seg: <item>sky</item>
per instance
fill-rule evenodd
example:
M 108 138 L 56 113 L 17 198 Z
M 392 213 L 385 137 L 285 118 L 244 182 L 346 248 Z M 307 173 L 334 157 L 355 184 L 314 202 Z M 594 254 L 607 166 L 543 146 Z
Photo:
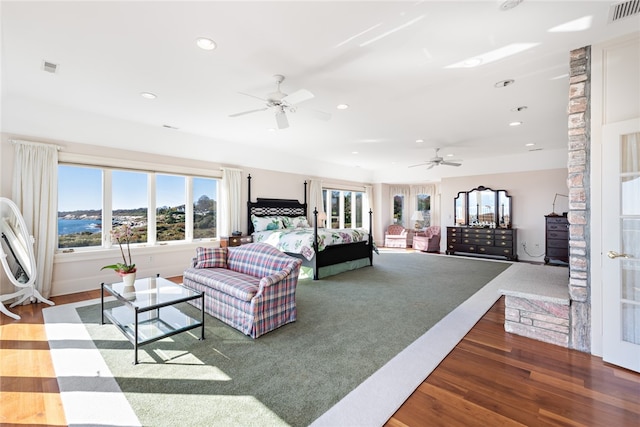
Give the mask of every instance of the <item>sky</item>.
M 98 168 L 80 167 L 61 165 L 58 169 L 58 211 L 63 212 L 81 210 L 100 210 L 102 205 L 102 170 Z M 112 175 L 113 197 L 113 209 L 131 209 L 147 206 L 147 173 L 128 171 L 113 171 Z M 185 204 L 185 178 L 178 176 L 157 174 L 156 179 L 156 186 L 157 190 L 156 201 L 157 206 L 177 206 Z M 206 188 L 212 184 L 210 179 L 194 178 L 193 182 L 194 196 L 195 202 L 203 193 L 216 200 L 215 188 Z

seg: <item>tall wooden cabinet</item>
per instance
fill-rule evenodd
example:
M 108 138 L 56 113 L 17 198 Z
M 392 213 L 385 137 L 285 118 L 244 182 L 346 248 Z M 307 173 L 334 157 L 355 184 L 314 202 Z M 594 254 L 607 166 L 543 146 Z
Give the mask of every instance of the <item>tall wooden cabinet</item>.
M 569 251 L 568 247 L 569 233 L 569 224 L 566 216 L 548 215 L 545 218 L 545 264 L 548 264 L 553 261 L 568 264 L 569 260 Z

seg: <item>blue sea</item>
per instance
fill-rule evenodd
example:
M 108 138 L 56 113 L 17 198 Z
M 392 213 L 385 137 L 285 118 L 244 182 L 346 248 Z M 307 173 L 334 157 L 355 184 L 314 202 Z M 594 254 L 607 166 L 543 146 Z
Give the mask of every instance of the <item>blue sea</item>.
M 62 219 L 58 218 L 58 234 L 62 235 L 78 233 L 87 231 L 93 233 L 97 233 L 101 232 L 101 220 L 91 219 Z

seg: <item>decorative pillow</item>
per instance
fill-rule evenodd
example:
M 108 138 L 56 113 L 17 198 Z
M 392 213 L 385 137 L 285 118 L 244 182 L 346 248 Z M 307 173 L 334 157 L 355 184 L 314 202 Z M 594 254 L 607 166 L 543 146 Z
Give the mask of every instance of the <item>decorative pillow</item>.
M 196 250 L 196 263 L 195 268 L 227 268 L 227 248 L 211 248 L 198 247 Z
M 262 217 L 258 217 L 252 214 L 251 220 L 253 224 L 254 231 L 258 232 L 260 231 L 275 230 L 284 228 L 283 224 L 280 217 L 268 217 L 270 216 Z
M 307 218 L 303 216 L 297 216 L 299 217 L 290 218 L 290 224 L 291 224 L 289 228 L 307 228 L 311 226 L 308 222 Z

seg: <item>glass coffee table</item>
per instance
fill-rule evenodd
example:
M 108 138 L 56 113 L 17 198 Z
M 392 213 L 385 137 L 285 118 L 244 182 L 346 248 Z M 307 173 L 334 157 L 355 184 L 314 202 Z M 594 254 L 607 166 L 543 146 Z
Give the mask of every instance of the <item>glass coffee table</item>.
M 159 277 L 137 279 L 132 287 L 126 287 L 123 282 L 111 284 L 101 283 L 101 311 L 102 315 L 101 324 L 105 324 L 105 317 L 120 330 L 134 346 L 134 364 L 138 364 L 138 348 L 143 345 L 148 344 L 173 335 L 200 327 L 200 340 L 204 340 L 204 292 L 197 292 Z M 200 299 L 200 318 L 198 319 L 187 314 L 175 307 L 178 303 Z M 115 297 L 121 304 L 105 309 L 105 292 Z

